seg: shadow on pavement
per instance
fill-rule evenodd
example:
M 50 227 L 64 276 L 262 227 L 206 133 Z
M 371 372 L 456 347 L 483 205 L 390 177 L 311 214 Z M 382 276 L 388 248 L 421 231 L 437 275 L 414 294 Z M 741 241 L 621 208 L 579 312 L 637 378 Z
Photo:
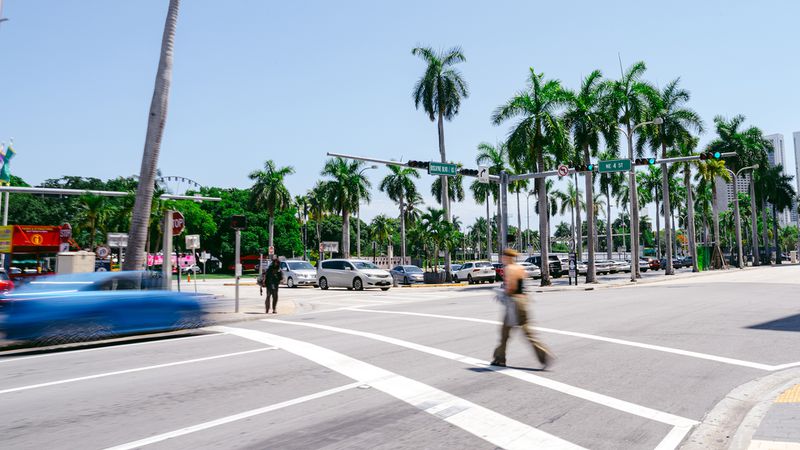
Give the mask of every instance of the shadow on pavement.
M 755 329 L 783 331 L 789 331 L 800 332 L 800 313 L 795 315 L 789 316 L 779 319 L 750 326 L 746 328 Z
M 522 367 L 514 366 L 508 366 L 504 367 L 495 367 L 491 368 L 483 367 L 470 367 L 466 369 L 475 372 L 493 372 L 500 371 L 504 369 L 512 369 L 524 371 L 537 372 L 545 372 L 547 369 L 539 368 Z

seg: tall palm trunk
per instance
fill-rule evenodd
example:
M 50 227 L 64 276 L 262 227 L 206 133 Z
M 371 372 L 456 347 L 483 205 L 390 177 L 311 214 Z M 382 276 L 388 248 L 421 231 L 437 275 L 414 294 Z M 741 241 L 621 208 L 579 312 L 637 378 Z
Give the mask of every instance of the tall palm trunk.
M 588 172 L 584 174 L 586 203 L 587 207 L 587 235 L 588 259 L 586 279 L 586 283 L 591 283 L 596 282 L 596 277 L 594 261 L 595 260 L 596 230 L 596 221 L 595 217 L 593 189 L 594 183 L 593 176 L 593 172 Z M 589 162 L 589 151 L 588 146 L 584 146 L 584 160 Z
M 684 167 L 684 181 L 687 193 L 687 218 L 688 240 L 690 253 L 693 261 L 693 272 L 699 272 L 698 258 L 696 244 L 694 203 L 692 194 L 691 175 L 691 170 L 689 166 Z
M 639 206 L 636 180 L 634 168 L 632 166 L 629 176 L 629 191 L 631 199 L 631 225 L 630 223 L 632 241 L 631 250 L 631 262 L 638 261 L 640 241 L 639 230 L 640 226 L 639 221 Z M 627 136 L 629 152 L 629 159 L 633 159 L 632 126 L 628 123 L 626 124 L 627 132 Z M 636 278 L 640 278 L 639 264 L 632 264 L 632 270 Z
M 548 286 L 552 284 L 549 267 L 549 228 L 548 219 L 549 219 L 545 178 L 537 178 L 536 182 L 538 185 L 539 219 L 541 266 L 541 286 Z M 537 157 L 538 171 L 543 172 L 545 167 L 544 160 L 544 156 L 541 150 L 536 152 Z
M 449 195 L 448 178 L 445 176 L 441 176 L 441 183 L 442 189 L 441 198 L 445 216 L 445 220 L 450 223 L 451 220 L 450 202 Z M 440 105 L 438 117 L 438 139 L 441 161 L 443 163 L 447 163 L 444 138 L 443 114 L 441 111 L 441 105 Z M 450 273 L 451 257 L 449 249 L 445 248 L 445 261 L 446 281 L 450 281 Z
M 402 264 L 406 264 L 406 237 L 405 214 L 405 208 L 404 197 L 402 193 L 400 195 L 400 214 L 401 236 L 401 254 Z
M 489 194 L 487 191 L 486 196 L 486 219 L 487 231 L 486 235 L 487 239 L 487 260 L 491 262 L 492 252 L 492 232 L 490 218 L 490 209 Z
M 269 234 L 269 247 L 273 247 L 274 243 L 274 211 L 270 211 L 269 214 L 268 230 Z
M 342 214 L 343 219 L 342 226 L 342 247 L 341 252 L 343 258 L 350 258 L 350 211 L 346 209 L 343 209 Z
M 174 40 L 179 6 L 179 0 L 170 0 L 162 38 L 162 43 L 154 90 L 149 113 L 146 137 L 132 217 L 126 256 L 123 266 L 123 270 L 140 270 L 144 267 L 145 259 L 145 254 L 144 250 L 154 189 L 154 184 L 160 149 L 167 113 L 169 92 L 172 72 Z
M 775 249 L 775 253 L 776 257 L 775 262 L 777 264 L 782 264 L 781 251 L 779 244 L 778 224 L 777 215 L 777 208 L 773 203 L 772 207 L 773 225 L 773 236 Z
M 757 215 L 755 191 L 755 186 L 754 173 L 749 174 L 750 179 L 749 183 L 750 205 L 751 209 L 750 213 L 751 219 L 751 246 L 753 258 L 753 266 L 760 266 L 760 254 L 758 237 L 757 226 Z
M 521 220 L 520 197 L 520 193 L 518 189 L 516 193 L 517 201 L 517 216 L 518 226 L 516 236 L 516 246 L 522 253 L 522 239 Z
M 674 275 L 673 258 L 673 234 L 674 222 L 672 215 L 671 202 L 669 188 L 669 176 L 667 164 L 661 164 L 662 178 L 662 200 L 664 212 L 665 224 L 665 236 L 666 264 L 665 275 Z M 662 152 L 661 157 L 667 159 L 667 148 L 666 143 L 662 143 Z
M 761 211 L 762 213 L 762 239 L 764 244 L 765 254 L 765 264 L 771 264 L 771 247 L 770 242 L 768 236 L 768 215 L 767 210 L 766 201 L 762 199 Z
M 611 193 L 610 186 L 607 186 L 605 195 L 607 200 L 606 202 L 607 210 L 606 238 L 607 254 L 607 259 L 612 259 L 613 236 L 613 232 L 611 210 Z M 594 265 L 594 261 L 590 258 L 590 264 Z M 633 257 L 630 261 L 634 261 Z
M 658 193 L 658 189 L 655 189 L 654 195 L 655 201 L 656 212 L 655 219 L 655 224 L 656 228 L 655 233 L 655 241 L 657 253 L 657 256 L 660 260 L 661 256 L 660 235 L 660 221 L 659 206 Z
M 502 216 L 501 199 L 501 195 L 498 194 L 497 199 L 496 197 L 497 203 L 497 213 L 495 217 L 498 228 L 496 238 L 497 242 L 498 254 L 502 253 L 503 250 L 502 245 L 502 235 L 501 237 L 502 229 Z
M 717 193 L 715 184 L 712 180 L 712 212 L 713 226 L 713 230 L 714 246 L 720 246 L 720 238 L 719 217 L 717 207 Z
M 575 200 L 574 198 L 575 205 L 575 209 L 576 235 L 576 247 L 577 259 L 580 260 L 582 259 L 582 233 L 581 210 L 579 198 L 580 198 L 580 194 L 578 184 L 578 177 L 576 172 L 575 174 Z

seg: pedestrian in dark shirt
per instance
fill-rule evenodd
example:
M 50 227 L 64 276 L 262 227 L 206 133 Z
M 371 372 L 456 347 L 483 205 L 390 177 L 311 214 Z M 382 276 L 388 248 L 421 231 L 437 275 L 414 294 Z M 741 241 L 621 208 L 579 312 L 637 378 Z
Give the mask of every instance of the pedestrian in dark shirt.
M 279 284 L 282 278 L 282 275 L 280 269 L 280 263 L 277 256 L 273 256 L 270 264 L 267 270 L 265 278 L 266 289 L 267 291 L 265 304 L 266 308 L 266 312 L 268 315 L 270 308 L 270 298 L 272 298 L 272 310 L 273 314 L 277 314 L 278 292 Z

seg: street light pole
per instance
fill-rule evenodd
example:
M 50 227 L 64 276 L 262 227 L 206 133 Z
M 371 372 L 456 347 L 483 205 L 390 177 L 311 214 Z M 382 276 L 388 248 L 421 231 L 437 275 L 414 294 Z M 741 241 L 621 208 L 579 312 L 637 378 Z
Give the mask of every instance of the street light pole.
M 741 270 L 744 268 L 743 253 L 743 248 L 741 232 L 741 224 L 739 203 L 738 194 L 738 176 L 742 171 L 750 169 L 756 169 L 760 166 L 756 164 L 756 165 L 745 167 L 740 169 L 736 172 L 726 168 L 726 170 L 733 176 L 734 192 L 734 203 L 735 225 L 735 236 L 737 243 L 738 266 Z

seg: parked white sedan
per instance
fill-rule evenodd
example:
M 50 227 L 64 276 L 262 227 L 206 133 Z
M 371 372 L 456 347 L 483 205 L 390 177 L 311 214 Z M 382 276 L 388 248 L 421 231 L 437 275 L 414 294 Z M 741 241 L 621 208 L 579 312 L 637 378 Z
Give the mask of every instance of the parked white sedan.
M 523 267 L 526 272 L 528 278 L 532 278 L 536 279 L 541 277 L 541 269 L 537 266 L 531 263 L 527 262 L 520 262 L 519 265 Z

